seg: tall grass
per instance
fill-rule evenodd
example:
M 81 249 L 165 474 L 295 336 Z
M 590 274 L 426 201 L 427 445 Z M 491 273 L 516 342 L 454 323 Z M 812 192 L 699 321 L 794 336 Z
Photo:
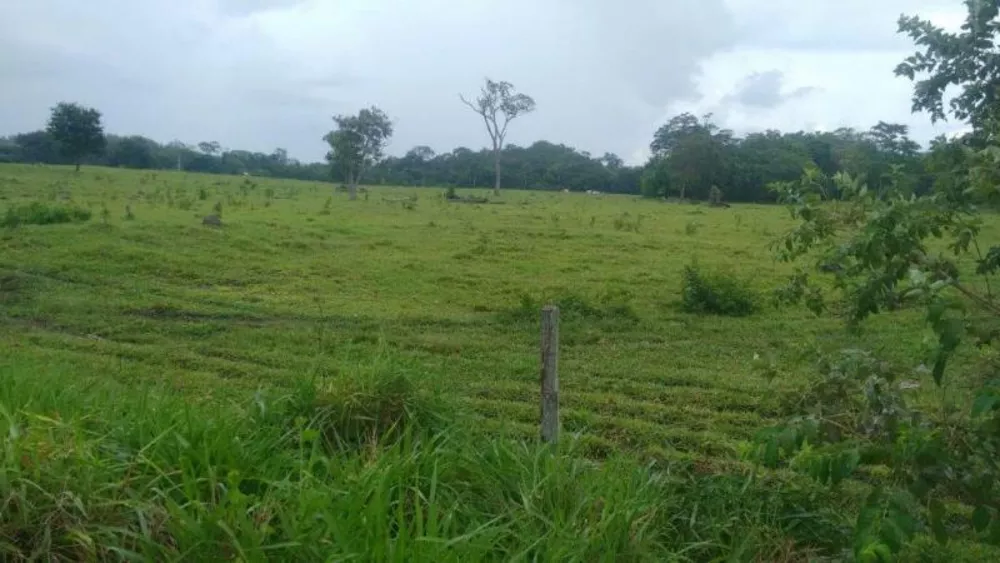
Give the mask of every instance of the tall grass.
M 412 560 L 457 561 L 483 560 L 638 561 L 780 558 L 792 545 L 797 554 L 831 549 L 844 541 L 841 518 L 825 493 L 787 494 L 779 480 L 750 481 L 740 475 L 700 477 L 615 458 L 599 464 L 575 456 L 571 444 L 560 450 L 498 438 L 484 439 L 458 420 L 447 422 L 419 409 L 432 406 L 408 377 L 390 373 L 372 376 L 369 383 L 351 390 L 328 386 L 317 393 L 313 384 L 282 396 L 259 396 L 246 403 L 196 406 L 165 390 L 138 390 L 75 376 L 69 369 L 19 364 L 0 367 L 0 507 L 0 559 L 73 561 L 129 558 L 141 560 Z
M 10 228 L 22 225 L 42 225 L 88 221 L 92 215 L 91 211 L 75 206 L 51 204 L 36 201 L 27 204 L 8 207 L 0 221 L 0 225 Z

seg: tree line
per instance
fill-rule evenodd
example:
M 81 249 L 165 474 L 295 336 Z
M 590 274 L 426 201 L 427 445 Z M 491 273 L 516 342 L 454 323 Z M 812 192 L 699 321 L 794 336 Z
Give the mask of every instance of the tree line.
M 954 142 L 939 137 L 925 150 L 911 139 L 906 125 L 881 122 L 866 131 L 844 128 L 829 132 L 783 132 L 772 130 L 739 136 L 715 123 L 711 115 L 698 117 L 686 112 L 671 119 L 657 130 L 650 145 L 651 157 L 642 166 L 630 166 L 612 152 L 598 156 L 564 145 L 541 140 L 525 147 L 504 143 L 511 121 L 535 110 L 534 99 L 516 92 L 510 83 L 488 80 L 476 100 L 460 99 L 483 119 L 492 146 L 478 150 L 461 147 L 439 154 L 427 146 L 416 146 L 402 156 L 383 155 L 395 126 L 385 111 L 373 106 L 353 115 L 334 116 L 335 128 L 322 139 L 330 146 L 325 162 L 300 162 L 280 147 L 269 153 L 223 148 L 218 142 L 206 141 L 191 145 L 178 141 L 162 144 L 142 136 L 104 135 L 99 111 L 64 102 L 55 107 L 46 129 L 0 138 L 0 161 L 54 164 L 86 164 L 139 169 L 177 169 L 200 173 L 240 174 L 344 183 L 354 195 L 358 183 L 391 185 L 540 190 L 595 190 L 608 193 L 641 194 L 648 197 L 745 202 L 772 202 L 776 196 L 770 185 L 799 180 L 803 169 L 813 170 L 831 191 L 837 189 L 831 178 L 842 172 L 864 180 L 875 189 L 897 181 L 907 182 L 916 194 L 927 193 L 939 176 L 938 171 L 954 152 Z

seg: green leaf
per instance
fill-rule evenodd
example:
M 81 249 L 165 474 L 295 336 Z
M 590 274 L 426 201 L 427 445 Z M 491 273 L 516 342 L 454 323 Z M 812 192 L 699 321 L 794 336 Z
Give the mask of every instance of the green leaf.
M 972 417 L 978 417 L 989 411 L 994 410 L 1000 400 L 1000 396 L 992 392 L 988 392 L 977 397 L 974 402 L 972 410 Z
M 930 501 L 930 521 L 932 532 L 937 542 L 943 545 L 948 544 L 948 532 L 944 521 L 945 515 L 945 509 L 943 504 L 937 498 Z
M 992 517 L 991 513 L 988 507 L 981 505 L 975 508 L 972 515 L 972 522 L 974 529 L 978 532 L 983 532 L 989 527 Z
M 766 444 L 764 454 L 764 465 L 772 468 L 778 465 L 779 458 L 777 438 L 771 437 Z
M 947 354 L 939 352 L 935 355 L 937 356 L 932 371 L 932 376 L 936 384 L 939 386 L 941 385 L 947 361 Z

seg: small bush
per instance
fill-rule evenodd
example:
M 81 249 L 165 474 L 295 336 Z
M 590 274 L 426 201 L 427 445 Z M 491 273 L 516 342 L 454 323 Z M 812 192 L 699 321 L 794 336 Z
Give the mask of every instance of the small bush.
M 292 414 L 318 430 L 326 448 L 331 451 L 353 450 L 376 443 L 388 444 L 408 434 L 429 436 L 446 428 L 451 417 L 451 407 L 434 392 L 417 386 L 408 376 L 399 373 L 372 371 L 334 379 L 318 388 L 310 384 L 301 387 L 291 407 Z
M 16 206 L 8 208 L 1 223 L 6 227 L 16 227 L 20 225 L 43 225 L 76 222 L 84 222 L 90 220 L 92 215 L 91 211 L 79 207 L 54 204 L 48 204 L 40 202 L 33 202 L 26 205 Z
M 696 235 L 701 226 L 700 222 L 694 221 L 689 221 L 685 226 L 685 233 L 689 236 Z
M 203 201 L 207 199 L 208 198 L 208 194 L 207 190 L 203 187 L 200 187 L 198 191 L 198 198 Z
M 328 197 L 319 213 L 321 215 L 330 215 L 332 211 L 332 207 L 333 201 L 332 197 Z
M 444 195 L 445 199 L 453 200 L 458 198 L 455 187 L 450 185 L 447 189 Z
M 697 314 L 709 314 L 738 317 L 751 315 L 758 310 L 758 296 L 745 282 L 721 273 L 704 273 L 695 265 L 685 267 L 682 284 L 682 308 L 685 312 Z

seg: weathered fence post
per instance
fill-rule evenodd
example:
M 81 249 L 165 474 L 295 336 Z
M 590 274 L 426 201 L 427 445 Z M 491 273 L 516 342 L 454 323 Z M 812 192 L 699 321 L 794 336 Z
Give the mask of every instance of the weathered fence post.
M 559 430 L 559 398 L 558 366 L 559 340 L 559 311 L 558 307 L 550 305 L 543 308 L 541 323 L 541 437 L 544 442 L 551 443 L 557 442 Z

